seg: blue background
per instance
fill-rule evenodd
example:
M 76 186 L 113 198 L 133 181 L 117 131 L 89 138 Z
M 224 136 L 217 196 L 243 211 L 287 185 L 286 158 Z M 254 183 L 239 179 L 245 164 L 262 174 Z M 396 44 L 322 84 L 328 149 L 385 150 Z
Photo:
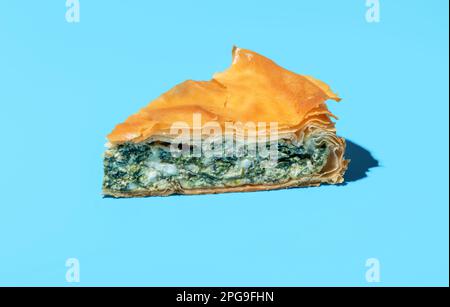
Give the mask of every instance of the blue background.
M 81 23 L 67 24 L 65 1 L 43 1 L 0 1 L 0 128 L 2 133 L 0 190 L 0 285 L 72 285 L 65 282 L 66 258 L 79 258 L 81 266 L 81 285 L 179 285 L 190 286 L 365 285 L 366 259 L 376 257 L 381 263 L 381 285 L 449 285 L 449 185 L 448 1 L 381 1 L 381 22 L 369 24 L 365 19 L 365 0 L 339 1 L 125 1 L 113 0 L 81 1 Z M 232 45 L 258 51 L 294 72 L 312 75 L 329 83 L 344 99 L 340 104 L 330 102 L 330 109 L 340 117 L 337 127 L 340 134 L 370 151 L 380 164 L 363 179 L 339 186 L 225 195 L 134 199 L 105 199 L 101 197 L 102 163 L 105 137 L 115 125 L 176 84 L 187 79 L 208 80 L 214 72 L 225 70 L 230 65 Z

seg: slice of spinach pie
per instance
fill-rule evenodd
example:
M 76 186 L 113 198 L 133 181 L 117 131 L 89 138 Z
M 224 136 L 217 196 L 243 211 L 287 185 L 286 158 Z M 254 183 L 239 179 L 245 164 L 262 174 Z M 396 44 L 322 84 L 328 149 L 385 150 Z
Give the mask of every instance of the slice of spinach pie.
M 174 194 L 197 194 L 267 190 L 304 186 L 317 186 L 324 183 L 331 184 L 341 183 L 348 164 L 344 157 L 345 140 L 337 136 L 332 115 L 325 104 L 328 99 L 340 100 L 326 84 L 311 77 L 299 75 L 282 68 L 270 60 L 254 52 L 234 47 L 233 52 L 233 64 L 224 72 L 215 74 L 210 81 L 186 81 L 174 87 L 119 125 L 108 136 L 107 150 L 104 155 L 103 195 L 117 197 L 162 196 Z

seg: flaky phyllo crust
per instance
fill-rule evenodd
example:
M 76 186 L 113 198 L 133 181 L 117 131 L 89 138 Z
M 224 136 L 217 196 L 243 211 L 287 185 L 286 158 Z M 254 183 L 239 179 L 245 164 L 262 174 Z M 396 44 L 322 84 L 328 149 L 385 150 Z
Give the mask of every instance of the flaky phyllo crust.
M 169 133 L 174 122 L 185 122 L 194 128 L 193 114 L 201 114 L 202 123 L 215 121 L 224 127 L 226 122 L 255 122 L 278 122 L 277 138 L 300 140 L 314 134 L 329 145 L 330 151 L 327 163 L 320 173 L 306 178 L 291 180 L 282 184 L 253 185 L 225 188 L 191 189 L 180 189 L 176 191 L 142 192 L 125 193 L 104 190 L 104 194 L 116 196 L 141 196 L 179 194 L 193 194 L 252 191 L 303 186 L 316 186 L 324 183 L 335 184 L 343 182 L 343 176 L 348 164 L 344 157 L 345 147 L 345 139 L 336 136 L 335 124 L 330 118 L 336 118 L 327 108 L 326 101 L 330 99 L 340 101 L 339 97 L 323 82 L 308 76 L 298 75 L 279 66 L 271 60 L 252 51 L 234 47 L 232 53 L 232 66 L 223 72 L 216 73 L 210 81 L 186 81 L 174 87 L 119 125 L 108 135 L 108 146 L 112 147 L 125 143 L 136 143 L 158 141 L 170 141 L 174 136 Z

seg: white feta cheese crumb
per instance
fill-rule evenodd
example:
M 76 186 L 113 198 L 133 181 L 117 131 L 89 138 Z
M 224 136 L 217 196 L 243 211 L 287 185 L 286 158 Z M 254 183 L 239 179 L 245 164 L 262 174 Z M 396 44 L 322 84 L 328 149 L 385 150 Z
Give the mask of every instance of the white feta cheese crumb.
M 155 182 L 157 179 L 159 174 L 158 173 L 156 170 L 149 170 L 145 175 L 145 183 L 147 184 Z
M 160 170 L 164 175 L 173 176 L 178 174 L 178 170 L 176 166 L 169 164 L 160 164 Z
M 240 163 L 241 168 L 246 169 L 247 169 L 252 165 L 252 161 L 248 159 L 243 159 Z
M 127 188 L 131 190 L 133 190 L 137 189 L 138 186 L 134 183 L 129 183 Z
M 159 172 L 163 175 L 169 176 L 173 176 L 178 174 L 178 170 L 176 166 L 170 164 L 154 162 L 148 162 L 147 165 L 155 170 Z

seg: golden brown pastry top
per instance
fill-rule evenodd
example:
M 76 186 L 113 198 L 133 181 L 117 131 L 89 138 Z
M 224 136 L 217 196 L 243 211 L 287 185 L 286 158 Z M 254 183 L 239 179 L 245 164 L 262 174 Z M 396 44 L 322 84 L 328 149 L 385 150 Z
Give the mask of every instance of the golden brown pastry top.
M 298 75 L 279 66 L 269 59 L 252 51 L 233 47 L 233 61 L 231 67 L 224 72 L 216 73 L 211 81 L 196 81 L 188 80 L 176 86 L 127 119 L 124 123 L 119 124 L 108 136 L 108 140 L 113 144 L 128 142 L 140 142 L 156 135 L 163 135 L 168 133 L 173 123 L 181 121 L 188 123 L 192 127 L 193 113 L 200 113 L 202 117 L 202 122 L 217 121 L 222 124 L 226 122 L 278 122 L 279 131 L 287 130 L 300 129 L 306 117 L 324 115 L 332 116 L 326 106 L 325 101 L 329 99 L 340 100 L 325 83 L 308 76 Z

